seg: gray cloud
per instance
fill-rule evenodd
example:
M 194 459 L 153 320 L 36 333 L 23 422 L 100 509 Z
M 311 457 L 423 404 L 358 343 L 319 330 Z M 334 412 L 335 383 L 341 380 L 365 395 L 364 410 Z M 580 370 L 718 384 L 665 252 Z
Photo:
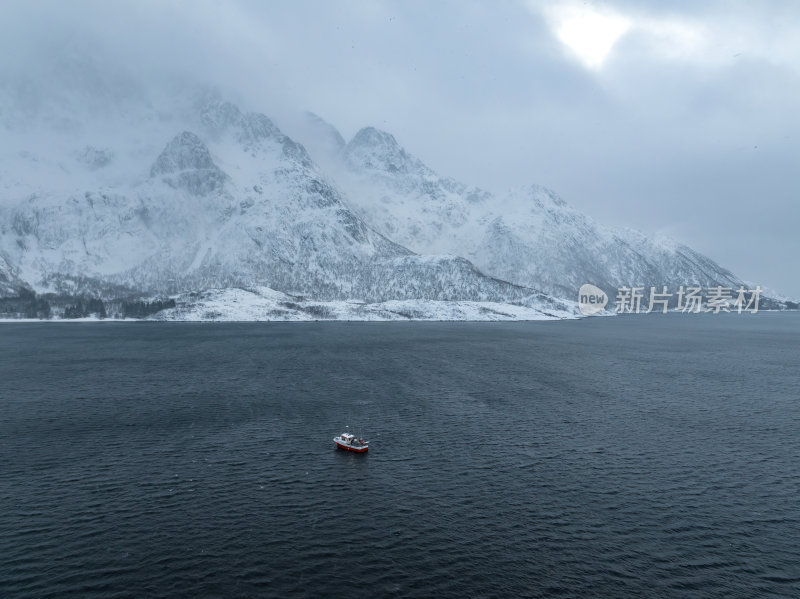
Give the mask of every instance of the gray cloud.
M 633 226 L 650 233 L 665 232 L 701 250 L 747 279 L 800 297 L 797 228 L 800 223 L 800 178 L 798 174 L 800 115 L 795 107 L 800 96 L 800 49 L 792 30 L 800 18 L 800 6 L 793 2 L 589 2 L 576 5 L 623 16 L 632 23 L 599 69 L 586 68 L 558 39 L 550 13 L 556 4 L 544 2 L 213 2 L 166 2 L 147 0 L 133 3 L 81 2 L 4 3 L 0 9 L 0 68 L 7 79 L 12 73 L 47 73 L 44 65 L 66 44 L 89 39 L 100 48 L 98 60 L 119 65 L 136 80 L 196 80 L 216 84 L 247 107 L 268 113 L 289 128 L 295 111 L 310 109 L 338 126 L 346 138 L 368 123 L 391 131 L 412 152 L 441 172 L 495 191 L 533 182 L 550 186 L 575 205 L 605 224 Z

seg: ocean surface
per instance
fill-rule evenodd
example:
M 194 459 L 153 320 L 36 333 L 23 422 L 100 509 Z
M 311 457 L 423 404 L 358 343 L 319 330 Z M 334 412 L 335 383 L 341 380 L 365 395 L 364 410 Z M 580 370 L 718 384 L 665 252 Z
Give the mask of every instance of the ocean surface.
M 137 323 L 37 323 L 0 325 L 0 597 L 471 597 L 800 597 L 800 313 L 763 313 L 756 315 L 658 315 L 524 323 L 280 323 L 242 324 Z M 366 456 L 336 450 L 331 439 L 348 426 L 372 442 Z

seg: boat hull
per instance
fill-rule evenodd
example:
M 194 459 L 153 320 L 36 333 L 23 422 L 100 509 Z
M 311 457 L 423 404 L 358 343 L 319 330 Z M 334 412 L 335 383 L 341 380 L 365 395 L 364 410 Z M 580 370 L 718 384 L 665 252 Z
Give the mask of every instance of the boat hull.
M 368 451 L 368 446 L 356 447 L 351 446 L 335 441 L 336 447 L 339 449 L 359 453 L 364 453 Z

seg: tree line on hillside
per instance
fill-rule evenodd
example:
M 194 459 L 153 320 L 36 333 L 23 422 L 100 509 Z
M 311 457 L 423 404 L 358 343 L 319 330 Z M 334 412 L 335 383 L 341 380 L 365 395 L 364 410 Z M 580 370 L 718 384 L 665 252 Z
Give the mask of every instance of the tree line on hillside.
M 51 294 L 39 294 L 27 289 L 20 289 L 17 296 L 0 298 L 0 318 L 15 318 L 48 319 L 55 318 L 72 319 L 89 317 L 104 318 L 128 318 L 141 319 L 176 306 L 175 299 L 161 299 L 150 301 L 131 299 L 121 299 L 103 300 L 98 298 Z

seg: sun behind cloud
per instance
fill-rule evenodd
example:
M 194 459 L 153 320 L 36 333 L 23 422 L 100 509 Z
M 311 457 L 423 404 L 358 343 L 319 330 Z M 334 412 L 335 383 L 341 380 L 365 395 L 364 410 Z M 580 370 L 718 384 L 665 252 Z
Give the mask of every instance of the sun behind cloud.
M 630 19 L 606 9 L 597 8 L 588 4 L 559 3 L 545 8 L 544 14 L 557 37 L 585 67 L 592 69 L 601 68 L 616 42 L 632 27 L 633 23 Z

